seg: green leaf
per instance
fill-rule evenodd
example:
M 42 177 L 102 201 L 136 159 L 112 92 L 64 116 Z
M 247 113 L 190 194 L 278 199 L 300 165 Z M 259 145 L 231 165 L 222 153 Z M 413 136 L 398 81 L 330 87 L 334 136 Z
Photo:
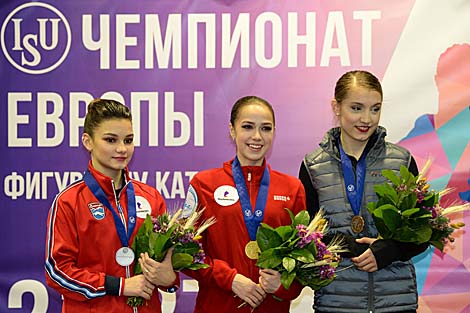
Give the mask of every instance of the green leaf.
M 399 198 L 396 190 L 389 184 L 388 183 L 384 183 L 384 184 L 374 186 L 374 190 L 379 198 L 383 198 L 380 202 L 392 203 L 396 205 L 398 202 L 398 198 Z
M 282 238 L 281 237 L 273 228 L 266 224 L 262 223 L 261 223 L 256 235 L 256 239 L 259 247 L 261 251 L 263 251 L 276 247 L 280 246 L 283 242 Z
M 296 265 L 296 261 L 293 259 L 288 257 L 284 257 L 282 261 L 283 266 L 289 273 L 293 271 L 294 270 Z
M 442 252 L 444 248 L 444 243 L 441 241 L 430 241 L 430 245 L 431 244 L 441 251 Z
M 367 208 L 370 213 L 373 214 L 373 213 L 376 209 L 377 207 L 377 203 L 375 202 L 371 202 L 367 203 Z
M 294 222 L 294 218 L 295 218 L 293 213 L 290 209 L 286 208 L 285 209 L 288 213 L 290 217 L 291 221 L 291 224 L 295 223 Z
M 387 169 L 382 171 L 382 175 L 388 179 L 393 184 L 397 186 L 401 184 L 401 180 L 400 179 L 395 173 L 393 170 L 389 170 Z
M 159 262 L 163 260 L 164 256 L 164 252 L 165 252 L 170 248 L 172 244 L 169 236 L 165 234 L 161 234 L 153 233 L 150 235 L 149 242 L 149 255 L 157 261 Z
M 134 275 L 142 274 L 143 272 L 141 266 L 139 262 L 135 262 L 134 271 Z
M 211 267 L 208 264 L 202 263 L 203 264 L 199 263 L 193 263 L 187 267 L 187 269 L 194 270 L 196 270 L 208 268 Z
M 174 253 L 186 253 L 192 255 L 199 252 L 200 248 L 199 244 L 196 242 L 189 242 L 187 243 L 179 243 L 175 245 L 175 248 Z
M 258 260 L 256 264 L 258 267 L 268 269 L 273 269 L 279 266 L 282 262 L 282 258 L 275 249 L 272 248 L 264 251 L 260 253 Z
M 421 244 L 429 241 L 431 237 L 432 233 L 432 230 L 430 226 L 427 225 L 422 227 L 416 228 L 414 228 L 407 226 L 402 227 L 397 233 L 394 239 L 403 242 L 411 242 L 417 244 Z
M 281 237 L 283 242 L 287 241 L 291 236 L 293 231 L 293 228 L 289 225 L 285 226 L 280 226 L 276 228 L 275 227 L 275 232 Z
M 152 219 L 150 215 L 147 215 L 143 223 L 139 228 L 136 236 L 140 236 L 145 234 L 148 235 L 152 232 L 153 232 L 153 226 Z
M 412 208 L 402 211 L 402 215 L 405 217 L 410 217 L 414 214 L 421 211 L 421 209 L 417 208 Z
M 432 212 L 427 209 L 421 208 L 417 208 L 420 210 L 412 216 L 414 217 L 412 218 L 417 219 L 426 219 L 426 223 L 429 223 L 429 219 L 432 218 Z
M 401 165 L 400 168 L 400 174 L 402 178 L 402 180 L 408 184 L 408 182 L 415 181 L 416 181 L 414 175 L 413 175 L 409 172 L 408 168 L 403 165 Z
M 307 211 L 303 210 L 304 211 L 300 211 L 295 217 L 294 222 L 292 226 L 295 228 L 297 225 L 301 224 L 306 226 L 308 225 L 310 221 L 310 217 Z
M 296 275 L 295 271 L 290 273 L 285 271 L 281 273 L 281 283 L 286 290 L 288 290 L 296 276 Z
M 146 234 L 142 234 L 139 236 L 135 236 L 132 246 L 132 248 L 135 254 L 136 255 L 140 256 L 140 254 L 145 252 L 148 251 L 149 251 L 149 236 Z
M 413 192 L 411 192 L 402 198 L 398 206 L 401 211 L 404 211 L 411 208 L 415 208 L 417 205 L 417 195 Z
M 424 226 L 419 228 L 417 228 L 415 232 L 417 233 L 418 237 L 418 244 L 424 243 L 429 241 L 432 235 L 432 228 L 427 225 Z
M 377 224 L 383 225 L 387 228 L 388 232 L 393 233 L 401 224 L 401 217 L 399 213 L 397 208 L 390 204 L 385 204 L 376 209 L 373 214 L 374 220 Z M 379 223 L 376 221 L 380 221 Z
M 309 250 L 305 249 L 296 249 L 298 250 L 294 250 L 288 255 L 292 258 L 303 263 L 311 263 L 315 261 L 314 255 Z
M 314 291 L 318 290 L 323 287 L 331 283 L 335 277 L 334 275 L 334 277 L 324 280 L 319 277 L 315 278 L 308 282 L 307 286 L 308 286 L 314 290 Z
M 191 265 L 193 261 L 193 257 L 190 255 L 186 253 L 173 253 L 172 256 L 172 261 L 173 269 L 176 271 L 187 268 Z
M 425 196 L 425 197 L 421 203 L 420 206 L 423 207 L 434 207 L 439 201 L 439 194 L 437 193 L 432 193 Z

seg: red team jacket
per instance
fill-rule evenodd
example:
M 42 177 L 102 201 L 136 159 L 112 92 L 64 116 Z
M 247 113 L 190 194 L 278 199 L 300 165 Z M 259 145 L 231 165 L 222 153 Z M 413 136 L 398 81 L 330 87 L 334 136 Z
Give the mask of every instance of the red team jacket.
M 83 180 L 72 184 L 56 196 L 49 213 L 46 246 L 46 280 L 49 286 L 53 288 L 63 295 L 63 302 L 62 311 L 67 313 L 80 312 L 133 312 L 132 308 L 126 304 L 127 297 L 106 295 L 105 286 L 105 279 L 106 275 L 115 277 L 120 283 L 119 295 L 123 292 L 126 273 L 126 267 L 120 266 L 115 259 L 115 253 L 122 245 L 118 236 L 112 215 L 108 208 L 100 204 Z M 154 216 L 163 214 L 166 209 L 164 200 L 157 190 L 143 183 L 132 180 L 135 191 L 137 210 L 137 221 L 129 246 L 131 245 L 133 237 L 147 214 Z M 94 169 L 90 163 L 88 168 L 107 196 L 109 201 L 117 212 L 116 199 L 112 180 Z M 161 312 L 161 306 L 158 296 L 158 292 L 156 288 L 151 299 L 146 306 L 139 307 L 138 312 Z M 126 169 L 126 185 L 120 193 L 119 200 L 127 222 L 127 186 L 130 179 Z M 128 268 L 132 274 L 133 264 Z
M 195 312 L 251 312 L 249 304 L 237 309 L 243 301 L 235 297 L 231 288 L 234 277 L 239 273 L 258 283 L 259 279 L 259 268 L 255 266 L 256 260 L 249 259 L 245 254 L 245 246 L 250 240 L 248 232 L 245 225 L 244 218 L 232 174 L 232 161 L 224 163 L 223 168 L 207 170 L 197 173 L 191 181 L 185 205 L 185 215 L 197 208 L 205 208 L 201 221 L 215 215 L 217 222 L 202 234 L 202 241 L 206 256 L 206 262 L 212 267 L 196 271 L 185 271 L 186 274 L 198 280 L 199 284 L 199 290 L 197 298 Z M 254 208 L 262 175 L 264 171 L 264 166 L 268 166 L 270 173 L 270 182 L 263 222 L 273 227 L 290 224 L 291 220 L 285 208 L 290 209 L 294 214 L 306 209 L 304 187 L 298 179 L 273 170 L 267 165 L 262 166 L 246 166 L 242 167 L 252 207 Z M 275 295 L 284 301 L 277 300 L 269 294 L 255 312 L 289 312 L 290 302 L 300 294 L 302 286 L 294 281 L 289 290 L 285 290 L 281 285 Z

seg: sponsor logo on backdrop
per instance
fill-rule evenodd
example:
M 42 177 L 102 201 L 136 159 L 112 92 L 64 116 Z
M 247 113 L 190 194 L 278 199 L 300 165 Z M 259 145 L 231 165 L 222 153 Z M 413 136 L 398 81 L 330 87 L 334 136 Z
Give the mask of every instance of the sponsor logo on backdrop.
M 59 66 L 65 59 L 69 52 L 71 44 L 71 32 L 69 23 L 63 14 L 57 9 L 49 4 L 38 2 L 30 2 L 19 6 L 12 11 L 5 19 L 2 25 L 0 34 L 2 51 L 9 63 L 17 69 L 25 73 L 32 74 L 42 74 L 50 72 Z

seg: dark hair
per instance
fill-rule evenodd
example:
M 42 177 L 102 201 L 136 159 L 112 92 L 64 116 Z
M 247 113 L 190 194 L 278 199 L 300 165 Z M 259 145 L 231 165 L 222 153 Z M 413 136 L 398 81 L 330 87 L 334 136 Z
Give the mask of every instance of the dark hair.
M 336 84 L 335 89 L 335 100 L 339 103 L 341 103 L 347 95 L 350 90 L 353 86 L 358 86 L 377 91 L 380 95 L 383 101 L 383 93 L 380 81 L 379 82 L 378 78 L 371 73 L 366 71 L 360 70 L 345 72 L 339 79 Z
M 84 132 L 92 136 L 95 129 L 104 121 L 112 119 L 128 119 L 132 124 L 132 116 L 129 108 L 117 101 L 108 99 L 98 99 L 100 98 L 92 100 L 88 105 L 84 125 Z
M 232 107 L 230 119 L 230 123 L 235 126 L 235 122 L 238 117 L 240 110 L 245 106 L 254 103 L 258 103 L 263 105 L 267 107 L 271 113 L 272 114 L 273 122 L 274 126 L 275 124 L 275 116 L 274 111 L 270 103 L 264 99 L 256 96 L 246 96 L 239 99 L 238 99 Z

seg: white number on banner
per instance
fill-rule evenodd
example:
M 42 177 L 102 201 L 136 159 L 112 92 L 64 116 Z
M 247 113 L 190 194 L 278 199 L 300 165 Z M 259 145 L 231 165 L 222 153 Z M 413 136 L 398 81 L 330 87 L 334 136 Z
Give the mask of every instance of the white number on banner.
M 22 308 L 22 297 L 24 293 L 31 293 L 34 298 L 34 305 L 31 312 L 34 313 L 46 313 L 48 306 L 48 295 L 47 290 L 44 285 L 40 282 L 35 280 L 22 280 L 15 283 L 10 289 L 8 297 L 8 308 L 15 309 Z

